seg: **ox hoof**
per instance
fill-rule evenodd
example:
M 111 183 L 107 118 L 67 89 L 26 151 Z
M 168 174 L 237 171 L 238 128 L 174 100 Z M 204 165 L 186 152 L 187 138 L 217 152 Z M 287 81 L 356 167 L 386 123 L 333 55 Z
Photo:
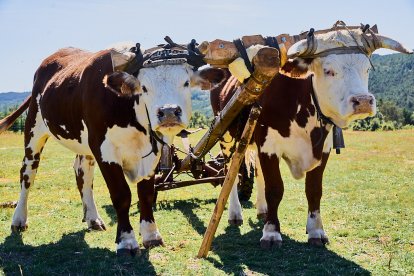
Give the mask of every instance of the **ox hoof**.
M 117 250 L 116 255 L 119 257 L 131 256 L 133 257 L 137 255 L 139 256 L 141 253 L 140 249 L 138 248 L 131 249 L 123 248 Z
M 228 222 L 230 225 L 237 226 L 241 226 L 243 223 L 243 219 L 230 219 L 232 220 L 228 220 Z
M 259 213 L 261 214 L 257 214 L 257 217 L 259 220 L 266 221 L 267 217 L 267 213 Z
M 98 220 L 91 220 L 89 224 L 88 231 L 104 231 L 106 230 L 106 226 L 105 225 L 101 219 L 96 219 Z
M 147 249 L 148 249 L 159 246 L 164 246 L 164 243 L 162 239 L 158 240 L 152 240 L 144 242 L 143 243 L 144 247 Z
M 274 248 L 280 248 L 282 245 L 282 241 L 280 240 L 261 240 L 260 243 L 261 248 L 266 250 Z
M 323 246 L 326 244 L 330 243 L 329 242 L 328 238 L 312 238 L 308 239 L 308 244 L 312 246 L 322 247 Z
M 11 231 L 15 233 L 26 231 L 28 229 L 28 225 L 11 225 Z

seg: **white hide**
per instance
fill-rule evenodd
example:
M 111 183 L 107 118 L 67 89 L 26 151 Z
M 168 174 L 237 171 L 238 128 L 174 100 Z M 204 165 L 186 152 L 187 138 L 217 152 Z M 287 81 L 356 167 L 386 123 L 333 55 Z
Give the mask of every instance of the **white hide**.
M 82 120 L 83 129 L 80 132 L 80 142 L 76 139 L 66 139 L 58 135 L 56 141 L 60 144 L 64 146 L 74 152 L 81 155 L 91 155 L 92 157 L 92 152 L 89 146 L 88 139 L 88 130 L 84 121 Z
M 92 188 L 94 175 L 95 160 L 91 156 L 87 158 L 86 156 L 80 156 L 78 155 L 75 160 L 74 164 L 74 168 L 76 175 L 80 176 L 83 171 L 83 176 L 82 196 L 82 200 L 84 211 L 84 221 L 86 221 L 88 225 L 88 229 L 92 227 L 94 223 L 98 225 L 104 225 L 103 221 L 98 212 L 95 202 Z
M 131 229 L 130 233 L 125 232 L 121 232 L 120 237 L 121 242 L 118 244 L 117 245 L 116 249 L 118 250 L 123 249 L 127 249 L 131 250 L 139 248 L 139 246 L 135 237 L 134 231 L 132 230 Z
M 318 125 L 316 116 L 308 117 L 308 121 L 305 128 L 300 127 L 295 121 L 291 122 L 290 129 L 290 134 L 288 137 L 284 137 L 276 130 L 269 127 L 265 141 L 261 149 L 261 153 L 266 153 L 270 156 L 275 154 L 279 158 L 283 158 L 288 165 L 293 177 L 297 179 L 304 177 L 305 173 L 315 168 L 320 164 L 320 160 L 315 159 L 314 154 L 313 156 L 312 142 L 309 135 L 315 125 Z
M 326 239 L 328 238 L 324 231 L 321 217 L 320 212 L 319 210 L 313 212 L 309 212 L 308 215 L 307 221 L 306 230 L 308 234 L 308 239 L 313 239 L 311 238 L 318 239 Z
M 269 241 L 282 241 L 282 238 L 280 232 L 276 231 L 276 228 L 274 224 L 265 223 L 263 230 L 263 235 L 260 240 L 260 241 L 264 240 Z
M 152 147 L 149 141 L 149 137 L 142 132 L 131 126 L 124 128 L 122 128 L 116 125 L 107 130 L 105 137 L 100 149 L 103 162 L 112 163 L 121 165 L 125 174 L 131 182 L 136 183 L 144 179 L 148 179 L 153 173 L 155 168 L 159 161 L 160 155 L 156 156 L 154 153 L 148 154 L 152 151 Z M 160 144 L 158 144 L 158 148 L 160 149 Z
M 13 215 L 12 222 L 12 226 L 27 226 L 28 208 L 28 197 L 30 188 L 34 185 L 34 182 L 37 171 L 37 169 L 32 169 L 32 164 L 37 160 L 28 160 L 25 156 L 23 163 L 25 166 L 25 170 L 23 173 L 24 176 L 28 176 L 27 182 L 30 183 L 29 189 L 25 187 L 25 183 L 23 180 L 21 183 L 21 188 L 19 200 Z M 33 136 L 30 140 L 26 148 L 32 150 L 32 156 L 40 152 L 42 148 L 46 142 L 49 135 L 47 132 L 47 129 L 43 121 L 39 112 L 36 115 L 34 128 L 32 128 Z M 40 96 L 36 99 L 39 100 Z
M 237 175 L 233 184 L 233 186 L 230 195 L 229 194 L 230 199 L 228 213 L 228 217 L 229 221 L 243 221 L 242 213 L 242 209 L 238 196 L 238 190 L 237 186 L 239 181 L 239 177 Z
M 142 220 L 140 224 L 140 233 L 142 237 L 143 243 L 149 242 L 151 241 L 162 240 L 161 234 L 159 232 L 157 226 L 155 222 L 150 222 L 143 220 Z
M 242 214 L 242 210 L 240 202 L 238 197 L 237 184 L 239 181 L 239 179 L 237 175 L 236 177 L 232 187 L 229 197 L 228 220 L 231 221 L 242 221 L 243 219 Z M 224 133 L 222 141 L 220 143 L 224 156 L 228 157 L 231 153 L 230 151 L 235 141 L 231 136 L 229 132 L 228 131 Z M 230 162 L 227 162 L 225 165 L 228 169 L 230 165 Z M 227 144 L 226 141 L 230 141 Z
M 314 59 L 309 68 L 313 73 L 313 87 L 318 99 L 322 111 L 324 115 L 332 119 L 335 124 L 342 128 L 348 126 L 351 121 L 365 118 L 376 114 L 375 99 L 372 106 L 372 111 L 368 114 L 354 114 L 354 107 L 351 98 L 354 96 L 370 95 L 374 98 L 372 94 L 368 92 L 368 83 L 369 71 L 371 67 L 369 60 L 364 54 L 347 54 L 337 55 L 333 54 L 328 56 Z
M 257 215 L 267 214 L 268 210 L 267 206 L 267 202 L 265 196 L 265 183 L 262 169 L 258 155 L 257 154 L 256 161 L 255 161 L 257 176 L 256 174 L 257 193 L 256 204 Z

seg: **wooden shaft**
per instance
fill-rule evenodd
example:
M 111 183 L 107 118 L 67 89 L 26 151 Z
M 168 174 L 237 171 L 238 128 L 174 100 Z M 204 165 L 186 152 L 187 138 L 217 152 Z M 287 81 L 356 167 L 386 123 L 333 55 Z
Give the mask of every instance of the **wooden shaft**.
M 199 250 L 198 255 L 199 258 L 206 257 L 211 247 L 211 244 L 213 239 L 222 215 L 230 193 L 234 184 L 235 179 L 239 171 L 239 169 L 243 161 L 246 150 L 255 128 L 261 109 L 258 105 L 254 105 L 251 110 L 248 121 L 243 131 L 241 139 L 239 143 L 236 151 L 233 156 L 230 167 L 227 173 L 219 196 L 217 200 L 216 205 L 203 239 L 202 244 Z
M 210 131 L 205 134 L 193 149 L 194 156 L 202 155 L 209 151 L 216 143 L 218 138 L 222 137 L 226 130 L 233 120 L 245 106 L 252 104 L 263 92 L 270 83 L 273 78 L 279 71 L 279 62 L 278 51 L 273 48 L 264 48 L 259 50 L 257 54 L 253 59 L 255 70 L 247 83 L 239 88 L 226 105 L 221 112 L 219 116 L 217 116 L 214 124 Z M 188 155 L 181 161 L 180 171 L 184 171 L 190 168 L 192 156 Z

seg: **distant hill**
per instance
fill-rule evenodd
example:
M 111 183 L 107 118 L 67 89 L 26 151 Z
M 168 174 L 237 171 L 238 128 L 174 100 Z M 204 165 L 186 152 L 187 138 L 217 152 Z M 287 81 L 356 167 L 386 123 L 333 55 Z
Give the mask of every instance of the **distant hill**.
M 370 91 L 379 99 L 394 101 L 400 108 L 405 108 L 411 111 L 414 111 L 414 55 L 394 54 L 382 56 L 373 55 L 372 59 L 375 69 L 370 72 L 369 87 Z
M 390 100 L 395 102 L 398 107 L 414 111 L 414 55 L 394 54 L 381 56 L 379 55 L 373 55 L 372 59 L 375 69 L 370 72 L 369 89 L 379 99 Z M 192 99 L 193 111 L 198 111 L 208 117 L 212 117 L 212 111 L 210 106 L 209 91 L 196 91 L 192 93 Z M 8 92 L 6 93 L 0 93 L 0 112 L 6 107 L 20 104 L 29 94 L 29 92 L 23 93 Z
M 19 105 L 29 96 L 30 92 L 24 92 L 20 93 L 14 92 L 7 92 L 5 93 L 0 93 L 0 111 L 3 111 L 3 109 L 7 108 L 12 106 Z

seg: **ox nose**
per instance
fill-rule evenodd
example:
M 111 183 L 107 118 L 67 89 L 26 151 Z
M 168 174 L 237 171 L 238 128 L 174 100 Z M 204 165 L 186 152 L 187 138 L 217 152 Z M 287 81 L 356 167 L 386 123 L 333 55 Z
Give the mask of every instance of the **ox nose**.
M 373 95 L 359 95 L 357 96 L 353 96 L 349 99 L 352 104 L 354 109 L 354 113 L 356 114 L 367 113 L 372 113 L 375 103 L 375 99 Z
M 174 123 L 180 121 L 181 116 L 182 114 L 182 110 L 179 106 L 173 105 L 164 105 L 158 109 L 157 116 L 161 124 L 162 123 Z

